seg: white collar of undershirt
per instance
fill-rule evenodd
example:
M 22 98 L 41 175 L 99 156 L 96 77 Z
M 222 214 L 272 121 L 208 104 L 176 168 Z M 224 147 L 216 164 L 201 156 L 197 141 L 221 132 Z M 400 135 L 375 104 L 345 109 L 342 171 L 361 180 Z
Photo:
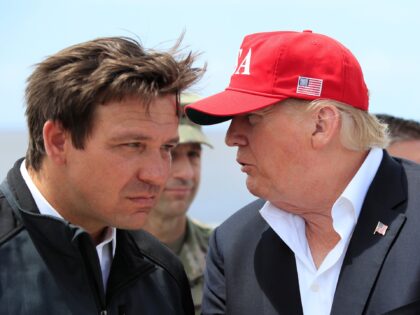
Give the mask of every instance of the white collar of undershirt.
M 333 222 L 333 227 L 340 236 L 343 242 L 340 242 L 341 251 L 345 250 L 357 221 L 364 199 L 382 160 L 383 152 L 381 148 L 372 148 L 361 166 L 343 192 L 335 202 L 331 211 Z M 259 212 L 266 221 L 295 254 L 299 258 L 303 261 L 308 261 L 304 258 L 310 255 L 305 233 L 305 223 L 303 219 L 297 215 L 278 208 L 268 201 L 267 201 Z M 321 265 L 320 272 L 325 268 Z
M 302 217 L 296 215 L 277 208 L 268 201 L 259 212 L 269 225 L 294 253 L 303 313 L 309 315 L 330 314 L 340 272 L 348 246 L 368 190 L 377 172 L 383 156 L 383 151 L 378 148 L 372 148 L 361 166 L 332 207 L 331 212 L 334 230 L 342 237 L 335 246 L 325 257 L 317 270 L 306 238 L 305 223 Z
M 38 208 L 39 212 L 43 215 L 47 215 L 64 220 L 64 219 L 51 205 L 45 198 L 36 186 L 29 174 L 26 168 L 25 164 L 25 160 L 23 160 L 21 165 L 20 167 L 20 171 L 23 178 L 30 191 L 33 198 Z

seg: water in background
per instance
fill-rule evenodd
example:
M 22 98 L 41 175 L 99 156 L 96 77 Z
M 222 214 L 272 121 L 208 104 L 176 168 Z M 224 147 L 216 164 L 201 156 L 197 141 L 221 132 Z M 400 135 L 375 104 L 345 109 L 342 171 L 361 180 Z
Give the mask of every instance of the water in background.
M 205 146 L 203 148 L 201 185 L 198 194 L 189 211 L 190 216 L 204 222 L 215 225 L 223 221 L 234 212 L 249 202 L 255 199 L 247 190 L 245 184 L 245 175 L 240 172 L 240 168 L 236 161 L 236 149 L 227 147 L 224 143 L 225 129 L 218 127 L 203 127 L 215 149 L 210 149 Z M 0 181 L 6 176 L 8 170 L 12 167 L 16 160 L 25 155 L 27 144 L 27 132 L 23 130 L 0 130 L 0 145 L 1 149 L 0 158 Z

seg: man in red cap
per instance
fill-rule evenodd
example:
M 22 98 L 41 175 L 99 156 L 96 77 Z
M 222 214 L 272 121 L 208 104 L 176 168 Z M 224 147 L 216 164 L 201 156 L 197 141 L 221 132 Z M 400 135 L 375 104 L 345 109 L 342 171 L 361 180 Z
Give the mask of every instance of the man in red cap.
M 369 314 L 419 314 L 420 286 L 418 279 L 420 272 L 420 261 L 412 256 L 420 247 L 420 165 L 392 158 L 383 149 L 389 142 L 386 127 L 368 112 L 368 92 L 359 63 L 350 51 L 334 39 L 310 31 L 259 33 L 246 36 L 239 51 L 239 60 L 228 87 L 225 91 L 187 106 L 186 115 L 197 124 L 211 124 L 232 120 L 225 139 L 228 146 L 238 146 L 237 160 L 247 177 L 246 184 L 251 193 L 261 198 L 240 210 L 215 230 L 210 240 L 203 301 L 203 314 L 253 315 L 258 314 L 352 315 Z

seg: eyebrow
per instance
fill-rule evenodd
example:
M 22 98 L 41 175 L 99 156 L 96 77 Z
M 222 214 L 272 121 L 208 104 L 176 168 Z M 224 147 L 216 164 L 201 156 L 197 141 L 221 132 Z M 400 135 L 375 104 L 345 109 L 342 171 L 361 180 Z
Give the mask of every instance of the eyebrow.
M 141 140 L 146 141 L 151 139 L 151 137 L 150 136 L 140 135 L 137 133 L 120 133 L 122 134 L 118 134 L 112 137 L 111 136 L 111 140 L 115 140 L 113 141 L 127 139 L 137 140 Z
M 118 135 L 111 137 L 111 141 L 120 141 L 130 139 L 130 140 L 141 141 L 148 141 L 153 139 L 153 137 L 143 135 L 136 133 L 126 133 Z M 168 143 L 173 143 L 177 144 L 179 141 L 179 137 L 174 137 L 163 142 Z
M 180 139 L 178 138 L 180 137 L 177 137 L 170 139 L 167 141 L 165 142 L 170 143 L 178 144 Z
M 202 147 L 200 143 L 192 143 L 192 144 L 191 148 L 195 150 L 200 150 L 201 152 L 202 148 Z
M 273 109 L 273 105 L 269 106 L 268 106 L 257 110 L 252 113 L 255 113 L 264 114 L 272 111 Z

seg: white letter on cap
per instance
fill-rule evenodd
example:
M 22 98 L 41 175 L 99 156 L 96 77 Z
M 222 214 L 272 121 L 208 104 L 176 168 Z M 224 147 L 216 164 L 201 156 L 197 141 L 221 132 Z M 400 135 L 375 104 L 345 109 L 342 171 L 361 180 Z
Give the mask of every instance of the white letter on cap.
M 250 71 L 251 55 L 251 49 L 250 49 L 247 54 L 245 58 L 243 59 L 241 63 L 237 68 L 234 74 L 250 75 Z M 239 57 L 242 53 L 242 48 L 239 52 Z M 241 73 L 241 69 L 243 69 L 242 71 Z

